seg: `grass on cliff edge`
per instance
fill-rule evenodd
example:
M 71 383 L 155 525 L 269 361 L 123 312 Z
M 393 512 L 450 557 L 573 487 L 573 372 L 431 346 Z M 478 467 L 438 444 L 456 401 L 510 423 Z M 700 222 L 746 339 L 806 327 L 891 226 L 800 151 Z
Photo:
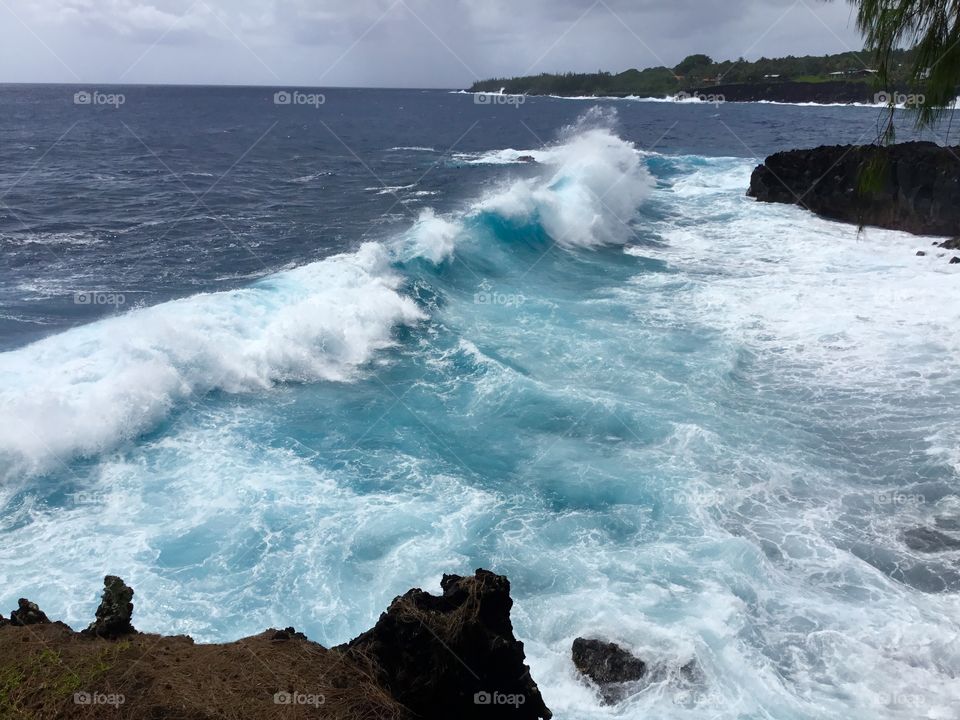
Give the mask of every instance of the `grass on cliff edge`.
M 227 644 L 211 645 L 196 644 L 189 638 L 139 634 L 117 641 L 86 638 L 56 623 L 24 627 L 0 626 L 0 720 L 35 720 L 112 718 L 118 720 L 149 718 L 204 720 L 212 718 L 307 718 L 404 720 L 409 714 L 361 669 L 342 654 L 301 638 L 274 640 L 272 631 Z

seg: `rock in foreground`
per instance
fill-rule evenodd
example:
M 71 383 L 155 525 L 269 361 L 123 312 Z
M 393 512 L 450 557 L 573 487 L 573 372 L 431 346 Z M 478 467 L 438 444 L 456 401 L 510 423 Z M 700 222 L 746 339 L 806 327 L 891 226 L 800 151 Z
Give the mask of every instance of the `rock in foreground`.
M 86 634 L 106 638 L 117 638 L 121 636 L 136 633 L 131 621 L 133 610 L 132 598 L 134 593 L 133 589 L 128 586 L 119 577 L 107 575 L 104 580 L 104 590 L 101 603 L 96 612 L 96 620 L 82 632 Z
M 748 195 L 760 201 L 797 204 L 827 218 L 850 223 L 900 230 L 918 234 L 954 236 L 960 235 L 960 148 L 942 147 L 930 142 L 910 142 L 885 147 L 869 146 L 824 146 L 807 150 L 791 150 L 770 155 L 752 174 Z M 877 167 L 873 183 L 861 183 L 864 170 L 872 166 Z
M 44 612 L 34 603 L 25 598 L 18 599 L 18 608 L 11 612 L 11 616 L 9 622 L 11 625 L 24 627 L 32 625 L 45 624 L 49 624 L 50 621 Z
M 436 597 L 417 588 L 395 599 L 373 628 L 345 645 L 335 648 L 356 661 L 368 660 L 378 680 L 395 698 L 419 717 L 440 720 L 451 718 L 473 719 L 488 718 L 548 719 L 552 716 L 526 666 L 523 644 L 515 639 L 510 618 L 512 603 L 508 578 L 479 569 L 472 578 L 445 574 L 441 583 L 443 594 Z
M 575 638 L 572 648 L 573 663 L 580 673 L 589 678 L 599 686 L 601 694 L 606 702 L 616 702 L 622 695 L 622 684 L 642 679 L 646 672 L 646 664 L 615 643 L 595 639 Z
M 0 623 L 0 677 L 7 678 L 0 693 L 0 716 L 77 720 L 104 716 L 121 720 L 180 718 L 185 720 L 295 718 L 414 720 L 418 718 L 551 718 L 524 662 L 523 645 L 514 638 L 510 621 L 509 581 L 505 578 L 479 569 L 474 577 L 444 576 L 442 597 L 415 590 L 395 599 L 374 628 L 346 645 L 331 650 L 312 642 L 293 628 L 274 629 L 231 643 L 202 645 L 185 636 L 162 636 L 136 632 L 131 622 L 133 590 L 117 577 L 108 575 L 96 621 L 81 634 L 58 622 L 51 623 L 37 606 L 24 599 L 10 621 Z

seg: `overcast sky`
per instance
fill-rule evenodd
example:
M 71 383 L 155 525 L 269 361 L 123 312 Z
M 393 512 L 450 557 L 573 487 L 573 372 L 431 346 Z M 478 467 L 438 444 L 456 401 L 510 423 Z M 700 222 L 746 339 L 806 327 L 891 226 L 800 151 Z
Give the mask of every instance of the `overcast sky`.
M 689 53 L 704 52 L 719 60 L 838 52 L 862 47 L 846 0 L 507 0 L 0 0 L 0 82 L 130 83 L 181 83 L 464 88 L 477 78 L 557 71 L 620 70 L 676 63 Z

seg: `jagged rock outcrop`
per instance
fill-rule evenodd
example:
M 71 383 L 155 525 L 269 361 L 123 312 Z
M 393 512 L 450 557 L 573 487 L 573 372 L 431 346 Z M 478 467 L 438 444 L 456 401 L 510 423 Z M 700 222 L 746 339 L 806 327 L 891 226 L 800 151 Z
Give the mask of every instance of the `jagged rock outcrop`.
M 133 589 L 126 585 L 122 579 L 116 576 L 109 575 L 104 578 L 104 589 L 101 602 L 96 611 L 96 620 L 84 630 L 83 634 L 110 639 L 114 639 L 119 637 L 137 632 L 131 622 L 133 610 L 132 598 L 134 594 Z
M 573 663 L 579 672 L 597 684 L 604 700 L 609 703 L 615 702 L 623 696 L 623 684 L 643 679 L 647 669 L 645 662 L 637 658 L 617 644 L 596 639 L 575 638 L 572 648 Z
M 417 588 L 395 599 L 373 628 L 346 644 L 335 648 L 356 660 L 366 660 L 380 683 L 399 701 L 419 717 L 440 720 L 455 718 L 469 720 L 484 718 L 548 719 L 553 715 L 546 706 L 525 662 L 523 644 L 514 637 L 510 616 L 512 602 L 508 578 L 480 569 L 471 578 L 445 574 L 440 584 L 444 594 L 437 597 Z
M 780 152 L 770 156 L 752 174 L 748 195 L 760 201 L 798 204 L 823 217 L 850 223 L 896 229 L 918 234 L 960 236 L 960 148 L 942 147 L 930 142 L 910 142 L 888 146 L 824 146 L 812 149 Z M 867 168 L 875 169 L 864 174 Z
M 228 717 L 240 720 L 259 720 L 264 717 L 393 720 L 509 718 L 543 720 L 551 717 L 525 662 L 523 646 L 512 634 L 510 583 L 506 578 L 480 569 L 472 577 L 443 576 L 441 597 L 415 589 L 395 599 L 373 628 L 347 644 L 331 650 L 309 640 L 294 628 L 270 629 L 258 635 L 223 644 L 201 644 L 185 636 L 162 636 L 136 632 L 131 622 L 133 590 L 118 577 L 108 575 L 95 622 L 81 633 L 50 619 L 34 604 L 22 598 L 10 621 L 0 619 L 0 667 L 17 681 L 7 686 L 2 700 L 11 708 L 29 707 L 31 717 L 81 720 L 108 715 L 115 720 L 149 720 L 172 717 L 206 720 Z
M 9 624 L 15 626 L 25 626 L 43 624 L 48 624 L 51 622 L 43 611 L 34 603 L 25 598 L 18 599 L 18 609 L 11 612 L 11 616 L 9 620 Z
M 302 633 L 297 631 L 294 627 L 288 627 L 284 629 L 275 631 L 271 637 L 271 640 L 275 642 L 286 641 L 293 639 L 307 640 L 306 636 Z

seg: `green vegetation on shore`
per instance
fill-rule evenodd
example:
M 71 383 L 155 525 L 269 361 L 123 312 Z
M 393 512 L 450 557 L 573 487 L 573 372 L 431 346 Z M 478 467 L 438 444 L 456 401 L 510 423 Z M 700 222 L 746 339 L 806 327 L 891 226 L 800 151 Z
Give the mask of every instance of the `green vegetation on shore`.
M 642 70 L 632 69 L 616 74 L 610 72 L 549 74 L 478 81 L 471 86 L 471 92 L 503 92 L 519 94 L 574 96 L 621 96 L 630 95 L 658 97 L 717 85 L 788 82 L 819 83 L 834 80 L 869 83 L 873 80 L 872 52 L 866 51 L 859 53 L 851 52 L 822 56 L 787 57 L 774 59 L 762 58 L 753 62 L 743 60 L 716 62 L 704 54 L 690 55 L 673 68 L 655 67 Z M 912 63 L 912 51 L 893 50 L 889 60 L 889 78 L 895 85 L 909 80 L 909 69 Z
M 930 126 L 943 117 L 947 110 L 955 106 L 960 78 L 960 22 L 956 0 L 850 0 L 858 8 L 857 23 L 865 38 L 867 47 L 875 58 L 879 82 L 888 87 L 899 80 L 907 80 L 912 86 L 921 87 L 925 100 L 917 106 L 916 122 L 919 127 Z M 892 109 L 883 135 L 886 142 L 894 142 L 895 136 Z M 904 60 L 900 48 L 907 43 L 911 48 Z

